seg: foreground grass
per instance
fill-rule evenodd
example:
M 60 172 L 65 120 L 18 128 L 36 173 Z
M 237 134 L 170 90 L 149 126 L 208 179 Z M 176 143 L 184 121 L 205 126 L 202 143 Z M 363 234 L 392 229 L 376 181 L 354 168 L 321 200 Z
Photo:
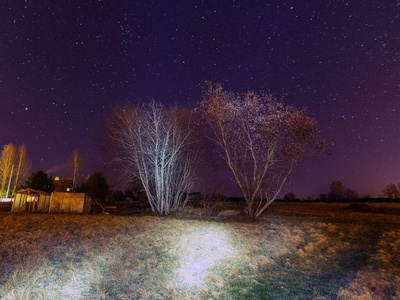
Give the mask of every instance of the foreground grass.
M 268 215 L 265 220 L 257 222 L 241 222 L 204 219 L 167 218 L 151 216 L 66 215 L 0 213 L 0 299 L 339 299 L 400 299 L 400 225 L 349 220 L 341 220 L 279 215 Z

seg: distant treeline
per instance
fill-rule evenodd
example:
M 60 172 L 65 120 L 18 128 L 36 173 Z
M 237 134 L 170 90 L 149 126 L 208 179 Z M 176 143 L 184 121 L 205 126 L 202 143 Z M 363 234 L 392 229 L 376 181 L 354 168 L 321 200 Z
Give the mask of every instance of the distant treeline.
M 356 202 L 367 203 L 400 203 L 400 198 L 395 199 L 379 197 L 379 198 L 365 197 L 367 198 L 346 198 L 342 199 L 325 197 L 316 198 L 314 199 L 310 197 L 303 199 L 296 198 L 293 193 L 289 193 L 284 197 L 275 201 L 284 202 L 305 202 L 309 203 L 313 202 L 326 203 L 352 203 Z M 211 196 L 212 200 L 220 202 L 245 202 L 245 199 L 242 197 L 227 197 L 223 195 L 217 194 L 212 194 Z M 208 196 L 200 193 L 191 193 L 190 198 L 192 202 L 199 202 L 204 201 L 204 198 Z
M 341 199 L 336 201 L 322 200 L 320 198 L 314 199 L 310 198 L 302 199 L 294 199 L 282 198 L 284 199 L 279 199 L 276 201 L 285 202 L 304 202 L 311 203 L 309 202 L 330 203 L 353 203 L 357 202 L 366 203 L 400 203 L 400 198 L 395 199 L 387 198 L 356 198 L 350 199 L 352 198 Z

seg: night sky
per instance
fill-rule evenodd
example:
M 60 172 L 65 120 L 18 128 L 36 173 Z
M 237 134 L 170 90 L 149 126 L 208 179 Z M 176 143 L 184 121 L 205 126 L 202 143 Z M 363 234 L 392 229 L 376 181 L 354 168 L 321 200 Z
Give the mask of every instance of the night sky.
M 64 176 L 65 164 L 75 148 L 80 151 L 84 164 L 83 173 L 88 174 L 97 170 L 99 155 L 98 129 L 102 119 L 116 102 L 155 99 L 164 103 L 174 103 L 193 108 L 201 99 L 201 88 L 206 80 L 221 83 L 227 90 L 242 92 L 249 90 L 269 90 L 278 96 L 286 92 L 285 103 L 306 106 L 318 119 L 322 135 L 328 142 L 331 154 L 319 156 L 302 163 L 293 175 L 288 190 L 301 197 L 315 196 L 328 192 L 332 180 L 341 180 L 345 187 L 354 189 L 362 195 L 367 193 L 377 197 L 386 183 L 400 183 L 400 2 L 387 0 L 347 1 L 130 1 L 2 0 L 0 6 L 0 147 L 11 142 L 17 145 L 25 143 L 35 171 L 41 169 L 55 176 Z

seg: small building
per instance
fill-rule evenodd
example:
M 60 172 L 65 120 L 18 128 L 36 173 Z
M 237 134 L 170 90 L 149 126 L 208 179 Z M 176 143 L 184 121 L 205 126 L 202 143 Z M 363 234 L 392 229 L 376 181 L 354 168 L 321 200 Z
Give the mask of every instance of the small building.
M 48 212 L 49 210 L 51 195 L 48 193 L 40 190 L 28 189 L 24 189 L 16 192 L 13 203 L 11 211 L 14 212 Z
M 73 190 L 73 180 L 71 179 L 63 179 L 59 177 L 55 177 L 54 181 L 53 179 L 54 188 L 54 192 L 72 192 Z
M 53 192 L 51 198 L 50 204 L 49 213 L 89 213 L 91 204 L 91 198 L 84 193 L 57 192 Z

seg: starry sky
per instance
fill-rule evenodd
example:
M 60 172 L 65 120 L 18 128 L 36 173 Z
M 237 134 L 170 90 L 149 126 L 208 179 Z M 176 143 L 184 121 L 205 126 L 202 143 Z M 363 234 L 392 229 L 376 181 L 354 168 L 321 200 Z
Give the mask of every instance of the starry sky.
M 201 88 L 205 80 L 221 83 L 225 89 L 238 92 L 268 90 L 277 95 L 286 93 L 285 102 L 301 107 L 306 105 L 319 121 L 322 136 L 328 141 L 331 155 L 321 155 L 302 163 L 294 173 L 287 191 L 293 191 L 299 197 L 318 197 L 320 193 L 327 193 L 332 180 L 341 180 L 345 187 L 354 189 L 362 195 L 367 193 L 377 197 L 385 184 L 400 182 L 400 2 L 391 0 L 349 1 L 234 1 L 126 1 L 2 0 L 0 6 L 0 145 L 25 143 L 33 165 L 33 170 L 43 170 L 54 176 L 63 176 L 66 162 L 74 149 L 79 149 L 83 162 L 83 173 L 87 174 L 95 172 L 100 159 L 98 129 L 102 119 L 116 102 L 155 99 L 164 103 L 176 103 L 191 108 L 201 100 Z

